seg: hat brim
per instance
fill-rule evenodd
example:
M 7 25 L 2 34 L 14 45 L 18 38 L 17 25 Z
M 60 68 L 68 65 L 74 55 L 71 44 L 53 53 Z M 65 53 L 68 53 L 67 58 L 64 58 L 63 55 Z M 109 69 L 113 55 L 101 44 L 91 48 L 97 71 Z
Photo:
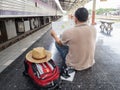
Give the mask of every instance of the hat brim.
M 28 52 L 26 56 L 26 60 L 33 63 L 39 63 L 48 62 L 51 58 L 51 53 L 49 51 L 45 50 L 46 52 L 46 58 L 39 60 L 37 58 L 37 60 L 33 58 L 32 57 L 32 51 Z

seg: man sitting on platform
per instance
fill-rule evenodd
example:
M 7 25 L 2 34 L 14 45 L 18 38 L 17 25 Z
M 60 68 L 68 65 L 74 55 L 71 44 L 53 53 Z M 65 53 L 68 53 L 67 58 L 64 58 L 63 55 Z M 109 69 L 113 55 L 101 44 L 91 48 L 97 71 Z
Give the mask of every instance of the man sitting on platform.
M 78 8 L 75 13 L 74 21 L 76 25 L 72 28 L 63 32 L 63 35 L 62 33 L 61 38 L 57 37 L 57 35 L 54 30 L 51 30 L 51 34 L 53 38 L 54 38 L 56 42 L 56 46 L 61 55 L 67 66 L 67 67 L 71 67 L 76 70 L 82 70 L 86 69 L 90 67 L 95 63 L 94 56 L 95 49 L 96 37 L 96 31 L 95 27 L 87 24 L 88 17 L 88 13 L 87 9 L 82 7 L 83 8 Z

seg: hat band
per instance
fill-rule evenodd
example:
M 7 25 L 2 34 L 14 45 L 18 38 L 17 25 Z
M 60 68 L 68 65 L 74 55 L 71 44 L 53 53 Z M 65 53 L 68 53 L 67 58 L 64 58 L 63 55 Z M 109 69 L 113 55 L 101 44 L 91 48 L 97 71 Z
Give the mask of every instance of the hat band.
M 44 57 L 40 58 L 36 58 L 32 56 L 32 58 L 36 59 L 37 60 L 41 60 L 46 58 L 47 56 L 47 55 Z

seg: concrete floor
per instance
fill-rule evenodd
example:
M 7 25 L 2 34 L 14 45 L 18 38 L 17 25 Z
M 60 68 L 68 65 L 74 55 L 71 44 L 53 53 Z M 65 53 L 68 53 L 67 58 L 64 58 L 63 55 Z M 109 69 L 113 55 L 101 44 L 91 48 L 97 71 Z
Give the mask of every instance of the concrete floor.
M 71 82 L 66 81 L 62 81 L 61 87 L 62 89 L 60 90 L 120 90 L 120 47 L 119 49 L 120 41 L 120 36 L 119 38 L 120 32 L 120 23 L 117 23 L 113 25 L 114 29 L 110 36 L 109 36 L 104 33 L 100 33 L 99 24 L 99 22 L 96 26 L 98 33 L 97 37 L 97 41 L 95 55 L 96 64 L 91 68 L 87 70 L 76 72 L 74 80 Z M 50 31 L 49 29 L 47 33 L 46 33 L 24 52 L 12 63 L 3 71 L 0 74 L 0 90 L 40 90 L 40 88 L 39 88 L 33 84 L 33 82 L 28 78 L 23 76 L 22 73 L 24 70 L 23 62 L 25 58 L 26 53 L 35 47 L 42 46 L 51 51 L 53 55 L 52 57 L 57 65 L 60 67 L 61 67 L 62 60 L 59 54 L 54 45 L 54 41 L 52 37 L 50 35 Z

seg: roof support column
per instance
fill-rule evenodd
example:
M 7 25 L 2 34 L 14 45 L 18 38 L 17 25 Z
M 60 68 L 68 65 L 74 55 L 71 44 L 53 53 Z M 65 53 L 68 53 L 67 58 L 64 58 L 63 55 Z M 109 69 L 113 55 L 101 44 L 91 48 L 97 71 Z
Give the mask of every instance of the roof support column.
M 97 24 L 95 22 L 95 17 L 96 5 L 96 0 L 93 0 L 93 4 L 92 15 L 92 25 L 93 25 Z

